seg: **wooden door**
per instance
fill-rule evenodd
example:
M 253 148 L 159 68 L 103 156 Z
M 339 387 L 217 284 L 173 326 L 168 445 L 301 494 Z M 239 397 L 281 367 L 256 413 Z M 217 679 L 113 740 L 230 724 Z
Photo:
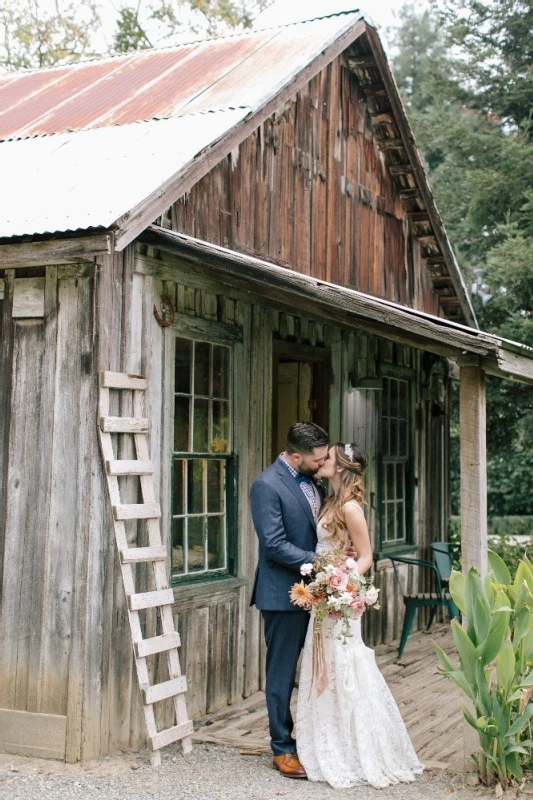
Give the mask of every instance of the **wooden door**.
M 323 349 L 297 346 L 276 342 L 274 350 L 273 399 L 273 439 L 272 443 L 273 459 L 284 450 L 287 431 L 295 421 L 311 421 L 327 428 L 329 384 L 329 351 Z

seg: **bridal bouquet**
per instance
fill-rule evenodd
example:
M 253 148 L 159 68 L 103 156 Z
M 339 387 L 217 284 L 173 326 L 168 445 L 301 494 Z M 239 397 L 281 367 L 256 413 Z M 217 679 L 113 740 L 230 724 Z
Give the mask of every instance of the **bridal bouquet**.
M 316 558 L 314 562 L 302 565 L 300 571 L 304 578 L 312 579 L 308 582 L 302 581 L 293 585 L 290 592 L 290 599 L 293 604 L 308 611 L 315 610 L 315 633 L 319 633 L 327 616 L 343 620 L 340 636 L 345 644 L 350 635 L 350 620 L 355 620 L 360 618 L 369 605 L 379 609 L 378 598 L 379 590 L 375 588 L 371 582 L 358 574 L 355 560 L 341 550 L 331 550 Z

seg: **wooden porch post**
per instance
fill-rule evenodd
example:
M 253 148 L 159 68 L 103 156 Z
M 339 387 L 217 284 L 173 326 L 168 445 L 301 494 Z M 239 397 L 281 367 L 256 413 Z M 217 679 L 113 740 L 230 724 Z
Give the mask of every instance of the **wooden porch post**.
M 460 484 L 461 510 L 461 544 L 463 572 L 467 571 L 471 566 L 475 566 L 483 577 L 487 572 L 487 485 L 486 462 L 486 402 L 485 377 L 477 357 L 468 356 L 458 360 L 460 368 L 460 464 L 461 480 Z

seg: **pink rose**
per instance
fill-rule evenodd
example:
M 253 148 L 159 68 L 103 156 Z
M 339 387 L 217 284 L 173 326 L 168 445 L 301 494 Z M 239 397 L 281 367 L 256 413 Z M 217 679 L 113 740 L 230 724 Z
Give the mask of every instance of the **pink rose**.
M 359 619 L 365 611 L 365 603 L 363 599 L 359 597 L 354 597 L 350 604 L 350 608 L 353 610 L 355 619 Z
M 331 593 L 335 591 L 340 592 L 345 591 L 348 581 L 348 575 L 339 568 L 335 568 L 335 570 L 328 576 L 327 581 L 328 592 Z

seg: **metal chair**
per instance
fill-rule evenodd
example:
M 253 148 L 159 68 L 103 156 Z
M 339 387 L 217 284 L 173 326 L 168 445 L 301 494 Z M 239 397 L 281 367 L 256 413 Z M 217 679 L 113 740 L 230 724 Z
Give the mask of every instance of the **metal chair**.
M 449 542 L 439 541 L 430 544 L 430 548 L 432 551 L 434 562 L 440 574 L 441 583 L 444 587 L 448 586 L 452 568 L 453 568 L 453 562 L 452 547 Z
M 451 618 L 458 617 L 459 613 L 448 591 L 443 589 L 439 570 L 434 563 L 421 559 L 396 556 L 390 556 L 396 579 L 400 589 L 405 607 L 405 614 L 398 653 L 398 659 L 402 654 L 412 627 L 416 612 L 420 607 L 431 607 L 430 617 L 427 627 L 428 631 L 439 607 L 446 607 Z M 397 567 L 398 563 L 407 564 L 424 571 L 431 576 L 435 591 L 423 593 L 407 594 L 403 589 Z

